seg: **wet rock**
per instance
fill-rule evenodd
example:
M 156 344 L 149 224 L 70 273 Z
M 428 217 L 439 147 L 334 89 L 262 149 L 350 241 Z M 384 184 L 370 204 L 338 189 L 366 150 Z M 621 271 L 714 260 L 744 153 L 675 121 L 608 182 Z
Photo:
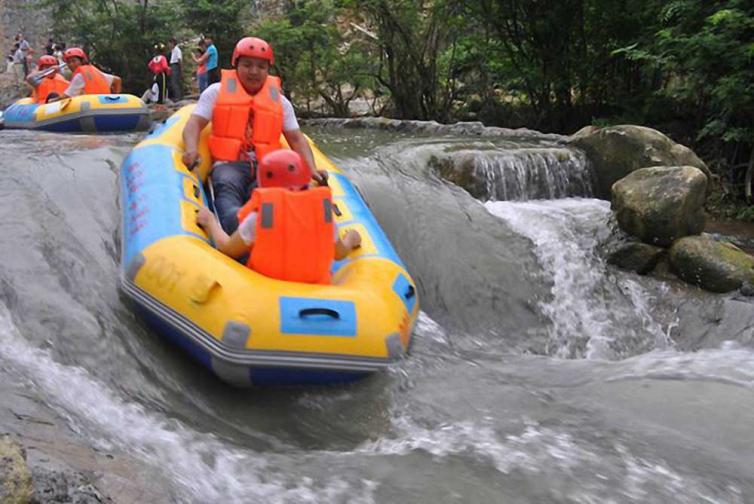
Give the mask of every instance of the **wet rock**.
M 619 226 L 628 233 L 649 244 L 661 246 L 670 246 L 676 239 L 690 235 L 699 234 L 704 230 L 706 217 L 703 208 L 707 184 L 707 178 L 702 171 L 692 166 L 675 166 L 673 167 L 656 167 L 639 169 L 615 183 L 612 189 L 612 204 Z
M 355 118 L 330 118 L 300 119 L 299 123 L 307 125 L 341 128 L 351 128 L 376 129 L 403 132 L 415 134 L 453 135 L 492 137 L 503 136 L 547 140 L 564 144 L 568 141 L 568 137 L 555 134 L 546 134 L 525 128 L 513 129 L 485 126 L 480 122 L 461 122 L 453 124 L 441 124 L 435 121 L 401 120 L 382 117 L 357 117 Z
M 26 462 L 26 454 L 22 447 L 7 435 L 2 435 L 0 438 L 0 502 L 7 504 L 24 504 L 30 501 L 32 491 L 32 481 L 31 474 Z
M 714 292 L 729 292 L 741 288 L 745 283 L 754 284 L 754 257 L 745 253 L 730 243 L 716 241 L 708 236 L 692 236 L 683 238 L 675 242 L 670 250 L 670 261 L 673 271 L 682 279 L 687 282 L 701 287 L 706 290 Z
M 742 285 L 740 289 L 740 293 L 744 296 L 749 297 L 754 297 L 754 284 L 753 282 L 745 281 Z
M 612 264 L 622 269 L 635 272 L 642 275 L 647 274 L 654 270 L 666 249 L 639 242 L 630 242 L 620 247 L 609 255 L 607 261 Z
M 623 125 L 600 128 L 590 126 L 582 129 L 571 137 L 570 143 L 575 146 L 584 150 L 593 166 L 597 180 L 595 196 L 602 199 L 609 199 L 612 185 L 619 180 L 637 169 L 656 166 L 693 166 L 701 170 L 709 178 L 710 171 L 704 162 L 690 149 L 674 142 L 660 132 L 650 128 L 631 125 Z
M 486 200 L 504 200 L 553 199 L 557 198 L 591 196 L 591 173 L 581 152 L 562 148 L 525 148 L 500 150 L 472 148 L 458 151 L 449 151 L 441 155 L 433 155 L 428 165 L 442 178 L 466 190 L 477 199 Z
M 718 349 L 723 345 L 734 343 L 735 346 L 754 347 L 754 307 L 748 297 L 743 300 L 719 296 L 712 297 L 708 294 L 695 297 L 689 296 L 678 308 L 678 333 L 680 337 L 674 339 L 677 349 L 681 351 L 696 351 L 703 348 L 713 348 Z
M 191 99 L 193 96 L 189 96 L 184 99 L 176 102 L 171 101 L 163 104 L 156 104 L 152 103 L 148 104 L 152 121 L 156 123 L 164 121 L 184 106 L 187 105 L 194 104 L 195 100 Z
M 111 503 L 114 501 L 109 497 L 104 495 L 98 490 L 90 479 L 81 473 L 68 473 L 60 471 L 51 471 L 36 469 L 33 472 L 34 489 L 32 501 L 41 503 L 54 502 L 70 502 L 80 504 L 90 504 Z

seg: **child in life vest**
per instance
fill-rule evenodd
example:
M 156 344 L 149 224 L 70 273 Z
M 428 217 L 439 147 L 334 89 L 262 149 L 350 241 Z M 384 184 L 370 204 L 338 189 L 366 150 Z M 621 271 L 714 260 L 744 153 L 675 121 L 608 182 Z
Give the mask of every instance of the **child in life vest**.
M 62 95 L 71 83 L 59 74 L 58 60 L 54 56 L 44 55 L 39 58 L 38 65 L 38 70 L 29 74 L 27 78 L 27 83 L 33 88 L 32 97 L 36 103 L 47 103 L 48 99 L 52 99 Z
M 302 161 L 300 155 L 292 150 L 280 149 L 265 155 L 259 163 L 257 170 L 258 188 L 254 190 L 250 199 L 238 212 L 239 228 L 229 237 L 222 228 L 213 213 L 203 206 L 197 214 L 197 223 L 207 231 L 219 251 L 234 258 L 240 258 L 249 253 L 248 267 L 266 276 L 282 280 L 309 283 L 330 284 L 330 271 L 333 260 L 341 260 L 361 244 L 361 237 L 357 231 L 349 230 L 342 238 L 338 237 L 332 214 L 332 197 L 329 187 L 309 188 L 312 172 Z

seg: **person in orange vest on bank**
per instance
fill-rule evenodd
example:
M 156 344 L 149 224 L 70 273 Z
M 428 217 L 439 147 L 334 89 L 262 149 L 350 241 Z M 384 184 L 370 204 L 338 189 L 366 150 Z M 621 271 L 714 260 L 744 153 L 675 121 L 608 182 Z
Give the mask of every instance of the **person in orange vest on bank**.
M 73 74 L 70 84 L 61 97 L 49 101 L 55 101 L 65 98 L 69 98 L 85 94 L 116 94 L 120 93 L 122 84 L 119 76 L 108 74 L 98 69 L 89 63 L 86 53 L 81 48 L 73 47 L 66 50 L 63 56 L 66 63 Z
M 321 184 L 326 184 L 326 172 L 317 172 L 312 152 L 305 136 L 300 130 L 292 105 L 282 93 L 279 77 L 269 76 L 270 67 L 274 64 L 273 50 L 266 41 L 253 37 L 245 37 L 238 42 L 233 53 L 231 63 L 234 69 L 222 71 L 221 82 L 210 85 L 202 94 L 183 130 L 184 153 L 181 160 L 191 170 L 199 163 L 198 144 L 201 131 L 212 121 L 212 132 L 208 141 L 213 163 L 210 179 L 214 192 L 214 203 L 221 225 L 226 232 L 232 234 L 238 226 L 237 210 L 249 199 L 256 180 L 255 173 L 256 162 L 269 152 L 281 148 L 280 137 L 282 133 L 292 150 L 298 153 L 316 181 Z
M 59 68 L 57 59 L 54 56 L 46 55 L 39 58 L 37 67 L 37 71 L 30 73 L 27 79 L 27 83 L 33 88 L 32 99 L 37 103 L 47 103 L 48 99 L 52 99 L 62 95 L 69 86 L 69 81 L 59 74 Z
M 332 281 L 330 272 L 333 261 L 342 259 L 361 244 L 361 237 L 356 230 L 348 230 L 341 240 L 338 236 L 332 213 L 332 197 L 330 188 L 325 186 L 310 188 L 312 174 L 297 152 L 286 149 L 282 149 L 266 154 L 258 165 L 257 174 L 258 187 L 254 190 L 250 199 L 238 212 L 239 227 L 230 236 L 224 231 L 213 214 L 204 206 L 197 213 L 197 223 L 207 231 L 219 251 L 234 258 L 240 258 L 248 254 L 247 267 L 266 276 L 282 280 L 307 283 L 328 284 Z

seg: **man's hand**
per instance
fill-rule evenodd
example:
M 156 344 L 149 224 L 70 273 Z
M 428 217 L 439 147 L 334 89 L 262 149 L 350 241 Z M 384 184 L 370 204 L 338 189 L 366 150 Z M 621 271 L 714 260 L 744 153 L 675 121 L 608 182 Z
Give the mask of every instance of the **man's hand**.
M 198 151 L 185 151 L 182 156 L 182 161 L 185 165 L 189 171 L 193 171 L 193 169 L 201 163 L 201 158 L 199 155 Z

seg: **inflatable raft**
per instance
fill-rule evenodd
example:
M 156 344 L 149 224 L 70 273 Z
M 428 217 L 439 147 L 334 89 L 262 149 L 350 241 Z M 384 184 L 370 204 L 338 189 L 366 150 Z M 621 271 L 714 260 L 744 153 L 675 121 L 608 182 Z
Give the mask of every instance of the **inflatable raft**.
M 319 285 L 287 282 L 262 276 L 216 250 L 196 222 L 196 211 L 208 202 L 202 185 L 210 168 L 206 141 L 211 125 L 202 132 L 200 151 L 203 164 L 190 173 L 182 162 L 182 131 L 194 105 L 182 108 L 134 148 L 124 162 L 120 173 L 123 234 L 121 264 L 121 288 L 158 330 L 225 381 L 238 386 L 316 384 L 350 381 L 380 370 L 406 354 L 419 308 L 414 282 L 362 198 L 346 177 L 312 144 L 317 167 L 329 171 L 338 233 L 355 228 L 362 235 L 362 246 L 345 259 L 333 264 L 333 285 Z
M 5 110 L 3 115 L 5 128 L 35 129 L 58 132 L 114 132 L 144 130 L 148 129 L 151 123 L 149 110 L 144 102 L 136 96 L 125 94 L 115 95 L 84 95 L 47 104 L 37 104 L 30 97 L 19 100 Z

